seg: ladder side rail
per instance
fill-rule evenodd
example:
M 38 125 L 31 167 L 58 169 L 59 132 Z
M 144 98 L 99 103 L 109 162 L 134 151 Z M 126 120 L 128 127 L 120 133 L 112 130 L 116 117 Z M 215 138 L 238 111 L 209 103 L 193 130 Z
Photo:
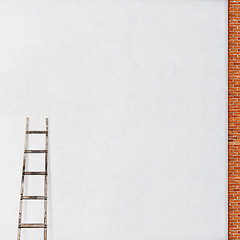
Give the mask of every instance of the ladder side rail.
M 29 128 L 29 118 L 27 118 L 26 123 L 25 140 L 24 149 L 23 162 L 22 171 L 21 188 L 20 201 L 19 212 L 18 229 L 18 240 L 20 240 L 21 234 L 21 230 L 20 226 L 22 221 L 22 201 L 24 189 L 24 185 L 25 175 L 23 173 L 25 172 L 26 164 L 26 155 L 25 151 L 27 150 L 28 140 L 28 136 L 27 132 Z
M 44 198 L 45 196 L 44 203 L 44 224 L 46 227 L 44 229 L 44 240 L 47 240 L 47 195 L 48 187 L 48 183 L 47 179 L 48 181 L 48 177 L 47 173 L 45 176 L 44 193 Z M 46 132 L 45 149 L 46 150 L 45 157 L 45 172 L 48 173 L 48 118 L 46 118 Z

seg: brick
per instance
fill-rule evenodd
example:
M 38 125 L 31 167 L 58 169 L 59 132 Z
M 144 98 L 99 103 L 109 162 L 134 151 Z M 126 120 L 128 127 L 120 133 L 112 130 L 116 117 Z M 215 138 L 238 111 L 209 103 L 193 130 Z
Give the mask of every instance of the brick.
M 228 42 L 228 87 L 228 130 L 228 190 L 228 240 L 240 240 L 240 157 L 239 159 L 240 153 L 240 96 L 240 47 L 240 0 L 229 0 L 228 11 L 228 35 L 229 33 Z

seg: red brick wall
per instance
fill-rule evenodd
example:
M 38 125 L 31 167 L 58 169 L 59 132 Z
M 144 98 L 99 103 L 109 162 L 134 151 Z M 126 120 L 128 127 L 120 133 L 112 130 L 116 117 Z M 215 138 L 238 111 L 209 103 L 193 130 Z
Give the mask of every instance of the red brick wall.
M 229 0 L 228 13 L 229 13 L 228 20 L 228 29 L 229 35 L 228 40 L 229 44 L 228 49 L 229 49 L 228 62 L 228 88 L 229 94 L 228 98 L 229 116 L 228 131 L 229 135 L 228 144 L 229 153 L 228 162 L 228 174 L 229 178 L 228 185 L 228 222 L 228 232 L 229 240 L 232 239 L 236 240 L 240 239 L 240 158 L 239 160 L 240 152 L 240 97 L 239 99 L 240 91 L 240 0 Z

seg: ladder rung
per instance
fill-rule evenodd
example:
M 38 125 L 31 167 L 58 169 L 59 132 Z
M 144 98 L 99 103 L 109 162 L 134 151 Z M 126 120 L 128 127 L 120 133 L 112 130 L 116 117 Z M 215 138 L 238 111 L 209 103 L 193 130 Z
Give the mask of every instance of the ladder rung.
M 47 200 L 47 197 L 43 196 L 25 196 L 21 197 L 21 200 Z
M 23 152 L 28 153 L 47 153 L 47 150 L 26 150 Z
M 23 175 L 47 175 L 47 172 L 23 172 Z
M 32 224 L 19 224 L 19 228 L 45 228 L 48 226 L 45 224 L 34 223 Z
M 26 131 L 27 134 L 46 134 L 49 132 L 47 131 Z

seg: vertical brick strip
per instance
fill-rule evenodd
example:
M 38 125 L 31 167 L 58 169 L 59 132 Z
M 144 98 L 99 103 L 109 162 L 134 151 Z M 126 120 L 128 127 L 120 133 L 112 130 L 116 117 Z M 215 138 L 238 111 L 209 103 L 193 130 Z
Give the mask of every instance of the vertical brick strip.
M 229 133 L 228 142 L 228 201 L 228 240 L 240 240 L 240 158 L 239 160 L 240 154 L 240 97 L 239 99 L 240 91 L 240 32 L 240 0 L 229 0 L 228 3 L 228 71 L 228 135 Z

